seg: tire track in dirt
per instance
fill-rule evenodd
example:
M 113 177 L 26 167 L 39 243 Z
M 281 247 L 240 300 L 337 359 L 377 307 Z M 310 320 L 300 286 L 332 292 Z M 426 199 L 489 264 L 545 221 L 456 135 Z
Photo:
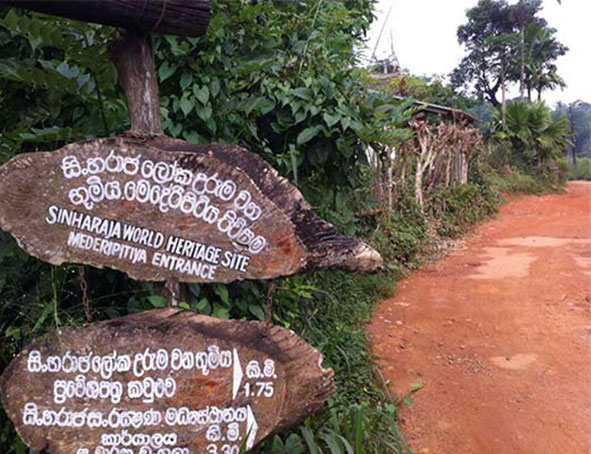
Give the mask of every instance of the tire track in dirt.
M 399 397 L 410 391 L 414 382 L 423 386 L 413 397 L 414 404 L 400 410 L 402 429 L 415 452 L 426 454 L 589 454 L 591 448 L 591 183 L 575 182 L 569 184 L 566 193 L 539 197 L 523 196 L 504 205 L 496 218 L 483 224 L 450 255 L 427 266 L 400 283 L 395 296 L 381 303 L 368 329 L 376 358 L 392 391 Z

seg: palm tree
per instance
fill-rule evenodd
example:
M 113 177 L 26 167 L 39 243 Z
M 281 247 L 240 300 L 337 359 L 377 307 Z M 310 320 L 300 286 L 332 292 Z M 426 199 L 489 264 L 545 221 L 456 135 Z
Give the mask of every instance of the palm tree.
M 525 85 L 525 65 L 526 43 L 525 37 L 527 25 L 535 22 L 540 23 L 540 20 L 534 16 L 541 10 L 542 4 L 542 0 L 519 0 L 518 3 L 509 7 L 511 21 L 516 25 L 519 30 L 519 44 L 518 44 L 520 56 L 519 57 L 519 84 L 520 98 L 523 98 Z
M 514 164 L 529 167 L 536 165 L 541 167 L 549 161 L 557 159 L 563 155 L 570 143 L 570 133 L 567 118 L 563 116 L 553 122 L 549 111 L 543 103 L 513 102 L 506 107 L 506 128 L 501 127 L 500 111 L 496 113 L 497 126 L 495 134 L 496 138 L 509 141 L 512 149 L 512 160 Z
M 541 73 L 536 79 L 535 88 L 537 92 L 537 101 L 541 103 L 541 95 L 543 91 L 548 90 L 552 91 L 557 88 L 562 88 L 566 87 L 565 81 L 557 73 L 557 69 L 555 65 L 551 65 L 546 73 Z
M 530 102 L 533 89 L 538 92 L 538 101 L 540 101 L 542 92 L 548 90 L 552 90 L 559 87 L 561 88 L 566 86 L 565 82 L 557 73 L 557 68 L 554 62 L 559 57 L 565 54 L 568 48 L 557 41 L 554 36 L 555 29 L 544 27 L 539 24 L 532 23 L 527 28 L 525 34 L 526 49 L 525 62 L 526 73 L 525 78 L 525 82 Z

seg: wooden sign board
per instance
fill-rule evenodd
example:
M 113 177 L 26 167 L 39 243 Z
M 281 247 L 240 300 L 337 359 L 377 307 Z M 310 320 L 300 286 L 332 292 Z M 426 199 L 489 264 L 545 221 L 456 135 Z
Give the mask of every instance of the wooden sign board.
M 68 145 L 55 152 L 41 152 L 19 155 L 0 168 L 0 228 L 11 233 L 29 254 L 56 265 L 66 262 L 80 263 L 122 270 L 135 279 L 151 281 L 177 280 L 181 282 L 228 282 L 244 279 L 267 279 L 319 268 L 338 268 L 362 272 L 372 271 L 382 265 L 381 255 L 363 242 L 337 233 L 333 226 L 314 215 L 298 190 L 255 154 L 234 145 L 197 145 L 161 136 L 151 139 L 128 137 L 106 138 Z
M 168 308 L 98 323 L 82 328 L 63 329 L 36 340 L 13 360 L 0 379 L 0 394 L 5 409 L 25 443 L 35 450 L 48 449 L 51 454 L 238 454 L 242 448 L 250 449 L 267 435 L 290 426 L 320 407 L 334 391 L 333 370 L 321 368 L 321 355 L 292 332 L 276 326 L 266 331 L 263 323 L 216 319 Z
M 206 32 L 211 14 L 210 0 L 77 0 L 0 0 L 0 5 L 7 5 L 58 16 L 84 21 L 131 29 L 186 36 L 201 36 Z

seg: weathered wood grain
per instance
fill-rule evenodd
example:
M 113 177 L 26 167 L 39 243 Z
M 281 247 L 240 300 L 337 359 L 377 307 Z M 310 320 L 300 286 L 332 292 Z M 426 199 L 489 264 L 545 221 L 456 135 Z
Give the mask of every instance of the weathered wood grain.
M 8 5 L 39 12 L 79 20 L 135 30 L 152 31 L 157 33 L 187 36 L 200 36 L 206 32 L 209 22 L 211 13 L 209 0 L 1 0 L 0 4 Z
M 175 443 L 164 446 L 176 454 L 222 452 L 225 444 L 238 453 L 239 444 L 249 448 L 271 433 L 287 428 L 322 406 L 334 391 L 333 370 L 321 367 L 322 356 L 292 332 L 276 326 L 266 331 L 264 323 L 216 319 L 169 307 L 77 328 L 60 329 L 34 341 L 11 362 L 0 380 L 0 395 L 5 409 L 25 443 L 35 450 L 47 448 L 51 454 L 80 454 L 108 452 L 97 447 L 124 449 L 125 441 L 107 447 L 109 436 L 120 434 L 151 436 L 153 443 L 155 434 L 174 434 Z M 179 409 L 185 412 L 205 411 L 201 415 L 238 412 L 242 416 L 217 423 L 198 418 L 189 424 L 177 418 Z M 148 398 L 143 384 L 151 380 L 167 382 L 165 395 Z M 128 446 L 133 454 L 158 453 L 158 448 L 141 450 L 147 444 Z M 133 418 L 129 412 L 140 412 L 150 418 Z M 78 415 L 78 419 L 67 419 L 72 415 Z
M 152 281 L 176 280 L 180 282 L 228 282 L 245 279 L 268 279 L 321 268 L 336 268 L 369 273 L 382 265 L 381 256 L 364 242 L 338 233 L 332 225 L 313 214 L 300 192 L 259 157 L 243 148 L 223 144 L 197 145 L 161 136 L 152 138 L 127 136 L 70 144 L 55 152 L 41 152 L 19 155 L 0 168 L 0 228 L 11 233 L 29 254 L 56 265 L 66 262 L 105 266 L 123 271 L 136 279 Z

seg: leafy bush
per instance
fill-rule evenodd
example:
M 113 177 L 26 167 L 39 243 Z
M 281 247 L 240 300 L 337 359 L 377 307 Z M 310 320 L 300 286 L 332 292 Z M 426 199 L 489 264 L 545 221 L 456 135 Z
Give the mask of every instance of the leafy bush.
M 0 114 L 0 162 L 7 160 L 15 153 L 56 148 L 66 143 L 124 131 L 127 122 L 125 105 L 121 91 L 118 87 L 115 69 L 109 60 L 105 43 L 115 34 L 111 28 L 83 24 L 76 21 L 49 19 L 38 15 L 24 15 L 13 9 L 0 8 L 0 16 L 4 16 L 0 23 L 0 96 L 3 108 Z
M 486 179 L 491 188 L 493 188 L 500 193 L 530 194 L 539 195 L 554 192 L 560 189 L 548 178 L 541 176 L 528 174 L 518 170 L 510 169 L 500 172 L 491 169 L 486 175 Z
M 568 167 L 568 180 L 591 180 L 591 158 L 578 158 L 577 161 L 576 168 L 573 164 Z
M 155 43 L 164 127 L 167 134 L 194 142 L 208 143 L 218 141 L 239 143 L 262 155 L 283 174 L 298 183 L 313 175 L 317 178 L 330 177 L 332 185 L 354 185 L 361 152 L 356 131 L 362 128 L 364 120 L 360 107 L 364 91 L 355 64 L 354 44 L 368 26 L 371 13 L 369 1 L 301 2 L 258 2 L 246 5 L 236 0 L 214 2 L 213 15 L 207 35 L 201 38 L 186 38 L 171 36 L 156 36 Z
M 454 236 L 463 232 L 469 226 L 496 212 L 496 205 L 497 199 L 491 194 L 487 197 L 488 194 L 482 191 L 483 186 L 473 183 L 466 184 L 456 184 L 446 188 L 442 188 L 433 195 L 433 200 L 431 204 L 433 217 L 440 220 L 437 233 L 442 236 Z
M 468 110 L 476 105 L 476 101 L 461 95 L 456 92 L 450 87 L 443 84 L 440 77 L 413 76 L 404 73 L 388 80 L 388 85 L 394 92 L 401 96 L 414 98 L 422 101 L 460 109 L 464 110 Z M 378 72 L 382 72 L 380 68 L 376 68 Z

